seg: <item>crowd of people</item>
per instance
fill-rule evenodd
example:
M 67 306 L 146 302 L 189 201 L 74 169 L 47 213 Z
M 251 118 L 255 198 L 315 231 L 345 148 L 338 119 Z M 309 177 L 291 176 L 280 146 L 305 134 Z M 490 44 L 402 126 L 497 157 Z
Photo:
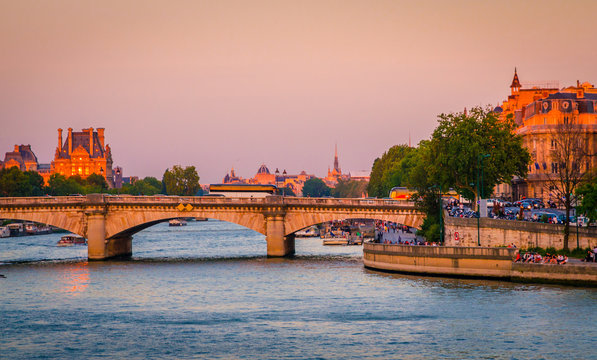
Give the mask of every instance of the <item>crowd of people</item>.
M 544 257 L 540 253 L 531 252 L 527 252 L 522 255 L 518 252 L 515 262 L 527 263 L 550 264 L 554 264 L 563 265 L 568 262 L 568 257 L 564 255 L 549 254 L 548 252 Z
M 584 260 L 582 261 L 589 262 L 597 262 L 597 246 L 592 250 L 588 250 L 587 254 Z

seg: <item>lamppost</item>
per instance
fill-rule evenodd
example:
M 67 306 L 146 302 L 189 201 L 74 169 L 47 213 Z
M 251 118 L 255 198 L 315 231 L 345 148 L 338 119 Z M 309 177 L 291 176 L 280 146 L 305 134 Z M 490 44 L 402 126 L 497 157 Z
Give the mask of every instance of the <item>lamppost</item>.
M 442 245 L 444 242 L 444 238 L 443 217 L 443 213 L 442 194 L 441 185 L 434 185 L 429 189 L 438 188 L 439 192 L 438 194 L 439 214 L 440 237 L 440 241 Z
M 285 169 L 283 171 L 283 196 L 285 196 L 285 186 L 286 188 L 285 180 L 287 173 Z
M 483 197 L 483 183 L 482 185 L 483 177 L 483 159 L 490 157 L 490 154 L 479 154 L 477 157 L 477 192 L 479 200 L 478 207 L 478 211 L 479 213 L 477 218 L 478 238 L 478 246 L 481 246 L 480 241 L 480 218 L 481 214 L 480 210 L 481 204 L 481 200 Z M 479 179 L 479 173 L 481 173 L 481 179 Z
M 275 184 L 277 188 L 278 186 L 278 182 L 279 170 L 280 169 L 276 168 L 275 173 Z M 279 196 L 279 193 L 278 194 Z

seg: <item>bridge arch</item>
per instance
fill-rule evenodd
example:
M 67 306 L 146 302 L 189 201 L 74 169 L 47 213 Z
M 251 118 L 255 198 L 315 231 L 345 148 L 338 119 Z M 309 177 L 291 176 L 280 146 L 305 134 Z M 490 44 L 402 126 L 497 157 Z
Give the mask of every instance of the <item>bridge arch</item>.
M 44 211 L 25 209 L 19 209 L 21 210 L 7 211 L 0 211 L 0 219 L 5 219 L 27 221 L 48 225 L 63 229 L 81 236 L 86 236 L 86 226 L 84 218 L 78 208 L 70 211 L 68 209 L 50 210 Z
M 315 212 L 287 213 L 285 220 L 285 235 L 287 236 L 299 230 L 315 225 L 331 221 L 345 220 L 350 219 L 368 219 L 389 221 L 409 226 L 415 228 L 420 228 L 423 218 L 420 213 L 413 212 L 407 213 L 402 212 L 398 213 L 390 214 L 372 211 L 363 213 L 347 212 L 343 214 L 336 212 Z
M 133 214 L 125 210 L 121 211 L 115 210 L 108 214 L 106 220 L 106 238 L 114 238 L 126 236 L 131 236 L 140 231 L 164 221 L 184 217 L 200 217 L 224 221 L 237 224 L 266 235 L 265 220 L 263 214 L 255 212 L 247 212 L 223 210 L 215 209 L 211 211 L 206 210 L 190 211 L 184 213 L 174 210 L 162 210 L 155 211 L 151 209 L 147 209 L 147 211 L 137 212 Z

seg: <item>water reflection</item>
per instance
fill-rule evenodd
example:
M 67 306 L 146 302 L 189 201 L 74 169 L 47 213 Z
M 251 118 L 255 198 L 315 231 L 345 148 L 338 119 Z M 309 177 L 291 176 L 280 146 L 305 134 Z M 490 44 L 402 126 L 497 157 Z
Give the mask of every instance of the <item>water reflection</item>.
M 88 262 L 80 262 L 67 267 L 62 270 L 63 281 L 65 285 L 64 292 L 72 296 L 77 296 L 84 292 L 87 288 L 89 284 L 89 273 Z

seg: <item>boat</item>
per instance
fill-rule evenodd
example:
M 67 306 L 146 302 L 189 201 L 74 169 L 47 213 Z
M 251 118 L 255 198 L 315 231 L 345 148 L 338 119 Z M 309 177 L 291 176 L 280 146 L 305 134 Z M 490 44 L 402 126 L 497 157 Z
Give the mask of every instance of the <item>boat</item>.
M 62 247 L 66 246 L 81 245 L 85 245 L 87 244 L 87 240 L 83 237 L 75 234 L 68 234 L 70 235 L 66 235 L 62 236 L 60 240 L 58 241 L 57 246 L 61 246 Z
M 8 227 L 3 226 L 1 227 L 0 228 L 0 238 L 2 238 L 9 237 L 10 235 L 10 229 L 9 231 Z
M 183 219 L 171 219 L 173 220 L 169 220 L 169 226 L 186 226 L 187 224 L 187 222 Z
M 362 245 L 363 241 L 364 240 L 360 237 L 351 237 L 347 238 L 341 237 L 330 237 L 326 238 L 323 238 L 323 245 Z
M 315 227 L 311 227 L 304 229 L 300 230 L 295 233 L 295 237 L 319 237 L 319 229 Z

